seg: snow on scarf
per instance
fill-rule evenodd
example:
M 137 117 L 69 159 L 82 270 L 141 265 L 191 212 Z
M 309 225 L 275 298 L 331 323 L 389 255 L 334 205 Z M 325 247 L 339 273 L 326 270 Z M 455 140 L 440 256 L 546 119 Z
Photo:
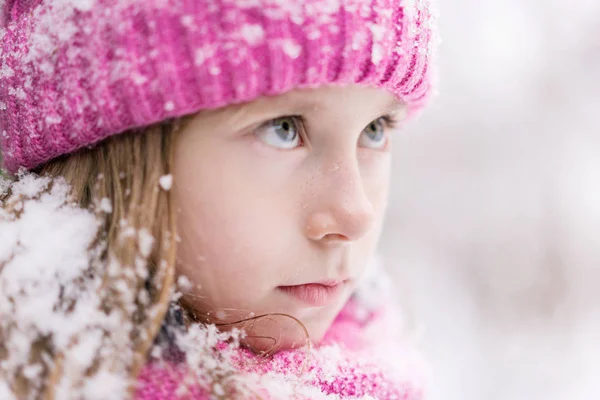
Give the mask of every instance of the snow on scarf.
M 183 359 L 178 362 L 152 361 L 147 364 L 139 378 L 136 400 L 164 400 L 185 399 L 202 400 L 217 397 L 228 398 L 232 394 L 223 387 L 225 383 L 235 387 L 235 398 L 252 399 L 354 399 L 416 400 L 424 399 L 429 376 L 427 366 L 413 347 L 402 342 L 400 316 L 390 293 L 389 279 L 373 264 L 361 286 L 336 318 L 323 341 L 316 348 L 280 351 L 267 360 L 260 360 L 248 350 L 239 347 L 239 338 L 233 333 L 234 341 L 228 341 L 232 335 L 218 332 L 216 327 L 195 325 L 175 338 L 176 345 Z M 212 373 L 216 368 L 223 379 L 216 379 Z

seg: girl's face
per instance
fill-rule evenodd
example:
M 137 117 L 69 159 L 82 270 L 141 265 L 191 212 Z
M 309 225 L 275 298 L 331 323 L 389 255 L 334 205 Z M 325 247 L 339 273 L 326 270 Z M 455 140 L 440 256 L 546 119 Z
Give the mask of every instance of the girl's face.
M 313 341 L 320 340 L 350 295 L 377 243 L 386 206 L 390 168 L 390 138 L 396 121 L 402 118 L 403 109 L 391 94 L 379 89 L 350 86 L 295 91 L 276 97 L 265 97 L 249 103 L 200 113 L 191 120 L 180 134 L 176 148 L 173 189 L 177 205 L 180 242 L 179 246 L 177 272 L 187 278 L 191 284 L 184 292 L 184 301 L 199 316 L 216 323 L 227 323 L 262 314 L 277 313 L 292 315 L 305 325 Z M 272 317 L 244 325 L 249 335 L 274 338 L 280 347 L 286 348 L 305 343 L 305 333 L 293 319 L 279 316 Z M 273 345 L 272 339 L 255 339 L 253 345 L 264 348 Z

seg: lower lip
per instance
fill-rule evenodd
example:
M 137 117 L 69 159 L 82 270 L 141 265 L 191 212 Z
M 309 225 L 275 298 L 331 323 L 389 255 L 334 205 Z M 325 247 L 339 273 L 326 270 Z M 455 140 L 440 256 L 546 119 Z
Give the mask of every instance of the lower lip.
M 308 305 L 315 307 L 325 306 L 332 303 L 338 298 L 342 291 L 344 284 L 343 282 L 333 285 L 326 285 L 315 283 L 292 286 L 281 286 L 277 288 L 292 297 L 293 297 Z

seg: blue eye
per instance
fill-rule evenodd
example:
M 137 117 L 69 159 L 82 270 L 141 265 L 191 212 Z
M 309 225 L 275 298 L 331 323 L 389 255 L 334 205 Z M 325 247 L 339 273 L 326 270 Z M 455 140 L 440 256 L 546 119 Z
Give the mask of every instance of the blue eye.
M 281 149 L 292 149 L 298 147 L 301 143 L 301 138 L 298 117 L 282 117 L 270 121 L 257 130 L 256 134 L 261 141 L 269 146 Z
M 386 127 L 386 123 L 383 117 L 370 123 L 363 131 L 359 139 L 359 146 L 362 147 L 374 149 L 380 149 L 386 146 L 387 140 Z

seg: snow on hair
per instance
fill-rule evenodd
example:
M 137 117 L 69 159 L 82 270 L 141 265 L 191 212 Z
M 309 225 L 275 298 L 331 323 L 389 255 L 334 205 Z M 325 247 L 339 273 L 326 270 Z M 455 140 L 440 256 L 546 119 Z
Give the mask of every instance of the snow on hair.
M 94 148 L 49 163 L 34 173 L 21 173 L 9 184 L 4 180 L 0 185 L 3 193 L 0 199 L 0 380 L 0 395 L 20 399 L 57 398 L 116 399 L 129 397 L 138 372 L 143 365 L 164 318 L 173 289 L 175 251 L 174 216 L 170 192 L 158 189 L 160 177 L 170 173 L 174 123 L 149 127 L 144 134 L 124 134 L 104 142 Z M 150 234 L 155 240 L 146 240 Z

